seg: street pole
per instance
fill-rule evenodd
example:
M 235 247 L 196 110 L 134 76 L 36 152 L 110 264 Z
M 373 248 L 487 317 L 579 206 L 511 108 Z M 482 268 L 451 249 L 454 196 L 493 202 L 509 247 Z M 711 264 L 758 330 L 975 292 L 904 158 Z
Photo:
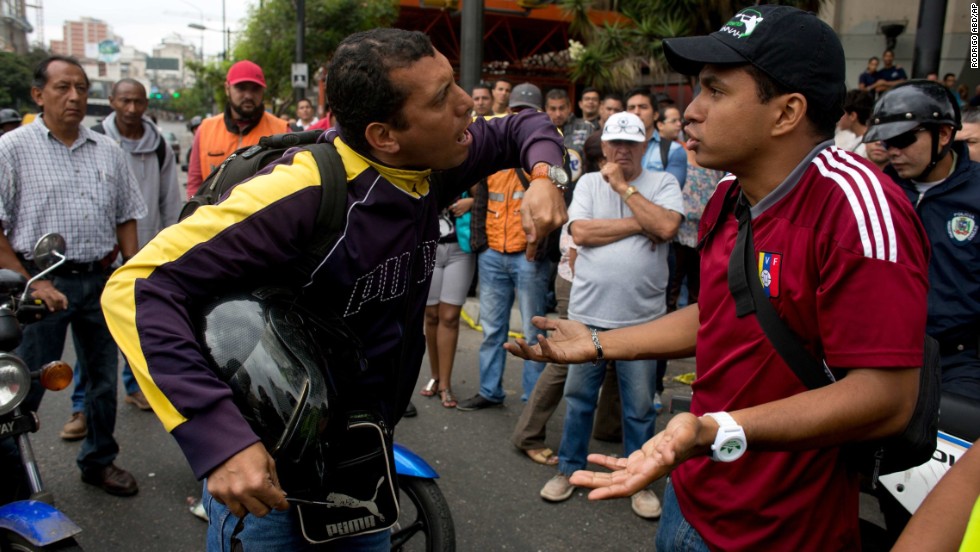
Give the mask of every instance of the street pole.
M 914 49 L 914 54 L 911 78 L 925 78 L 929 73 L 934 72 L 938 73 L 942 47 L 944 23 L 946 16 L 947 0 L 921 0 Z
M 230 46 L 230 38 L 226 21 L 226 11 L 225 7 L 226 5 L 225 0 L 222 0 L 222 25 L 224 48 L 224 54 L 223 59 L 228 61 L 229 57 L 228 50 Z
M 472 93 L 472 88 L 481 82 L 482 75 L 483 29 L 484 0 L 466 0 L 462 7 L 461 26 L 461 47 L 460 78 L 462 88 L 468 93 Z
M 305 23 L 305 0 L 295 0 L 297 15 L 296 40 L 296 45 L 295 60 L 297 64 L 304 63 Z M 296 87 L 294 90 L 295 101 L 298 102 L 305 94 L 305 88 Z

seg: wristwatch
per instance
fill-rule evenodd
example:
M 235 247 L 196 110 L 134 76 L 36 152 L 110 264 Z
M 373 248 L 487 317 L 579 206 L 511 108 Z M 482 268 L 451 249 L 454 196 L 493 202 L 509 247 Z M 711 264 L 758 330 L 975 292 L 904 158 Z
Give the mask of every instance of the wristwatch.
M 634 194 L 638 191 L 635 186 L 631 185 L 622 193 L 622 198 L 625 203 L 633 194 Z
M 742 456 L 747 448 L 747 441 L 743 428 L 726 412 L 705 413 L 719 424 L 719 426 L 714 442 L 711 446 L 711 459 L 720 462 L 733 462 Z
M 562 191 L 566 190 L 570 181 L 568 173 L 561 167 L 541 162 L 536 164 L 533 168 L 531 174 L 531 179 L 546 178 L 552 181 L 556 187 Z

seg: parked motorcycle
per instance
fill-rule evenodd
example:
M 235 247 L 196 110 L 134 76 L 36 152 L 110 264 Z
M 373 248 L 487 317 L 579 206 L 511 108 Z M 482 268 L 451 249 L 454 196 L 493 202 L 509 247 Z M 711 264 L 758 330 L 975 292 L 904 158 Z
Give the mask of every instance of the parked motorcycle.
M 22 325 L 40 319 L 48 311 L 43 304 L 29 298 L 29 290 L 32 283 L 54 271 L 66 261 L 64 240 L 59 234 L 47 234 L 40 239 L 34 249 L 34 261 L 42 271 L 29 280 L 12 270 L 0 269 L 0 439 L 9 438 L 15 440 L 30 492 L 29 497 L 0 506 L 0 551 L 81 551 L 73 536 L 81 532 L 80 528 L 54 506 L 53 495 L 45 489 L 28 435 L 38 430 L 39 422 L 35 412 L 21 412 L 20 407 L 27 397 L 33 381 L 38 381 L 45 389 L 56 391 L 66 388 L 72 381 L 72 368 L 61 360 L 50 363 L 32 373 L 22 360 L 10 352 L 18 346 L 22 337 Z M 13 474 L 5 474 L 1 477 L 9 484 L 20 478 Z
M 881 476 L 877 497 L 884 517 L 890 543 L 893 543 L 928 494 L 951 467 L 980 436 L 980 404 L 959 395 L 943 393 L 940 404 L 939 430 L 936 449 L 931 460 L 921 465 L 905 471 Z
M 394 443 L 394 455 L 399 488 L 399 518 L 392 530 L 391 543 L 393 551 L 412 550 L 423 550 L 427 552 L 450 552 L 455 550 L 455 536 L 454 525 L 450 509 L 435 480 L 438 476 L 434 469 L 422 458 L 402 445 Z

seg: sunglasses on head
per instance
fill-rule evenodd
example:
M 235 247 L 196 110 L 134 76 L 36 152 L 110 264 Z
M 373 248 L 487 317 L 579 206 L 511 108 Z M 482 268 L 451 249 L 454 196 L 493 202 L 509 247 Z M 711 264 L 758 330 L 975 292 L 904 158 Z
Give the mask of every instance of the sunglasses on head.
M 645 129 L 636 125 L 610 125 L 605 125 L 603 132 L 607 134 L 620 134 L 618 133 L 630 134 L 645 133 Z
M 927 130 L 923 127 L 918 127 L 911 130 L 891 138 L 885 140 L 881 140 L 882 144 L 885 148 L 892 148 L 903 149 L 911 145 L 917 141 L 917 134 L 921 131 Z

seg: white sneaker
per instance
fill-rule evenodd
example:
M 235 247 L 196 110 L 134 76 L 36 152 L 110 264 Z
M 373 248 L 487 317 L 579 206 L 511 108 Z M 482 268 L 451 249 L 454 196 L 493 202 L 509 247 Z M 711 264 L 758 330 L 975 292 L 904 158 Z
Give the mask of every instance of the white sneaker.
M 540 496 L 544 499 L 551 502 L 560 502 L 569 499 L 573 494 L 575 487 L 570 484 L 568 476 L 562 474 L 558 474 L 547 482 L 540 492 Z
M 661 413 L 663 408 L 662 399 L 661 395 L 659 393 L 655 393 L 653 404 L 653 407 L 656 413 L 659 414 Z
M 660 517 L 662 512 L 661 504 L 659 500 L 653 492 L 649 490 L 642 490 L 631 497 L 631 504 L 633 512 L 640 517 L 647 519 L 656 519 Z

